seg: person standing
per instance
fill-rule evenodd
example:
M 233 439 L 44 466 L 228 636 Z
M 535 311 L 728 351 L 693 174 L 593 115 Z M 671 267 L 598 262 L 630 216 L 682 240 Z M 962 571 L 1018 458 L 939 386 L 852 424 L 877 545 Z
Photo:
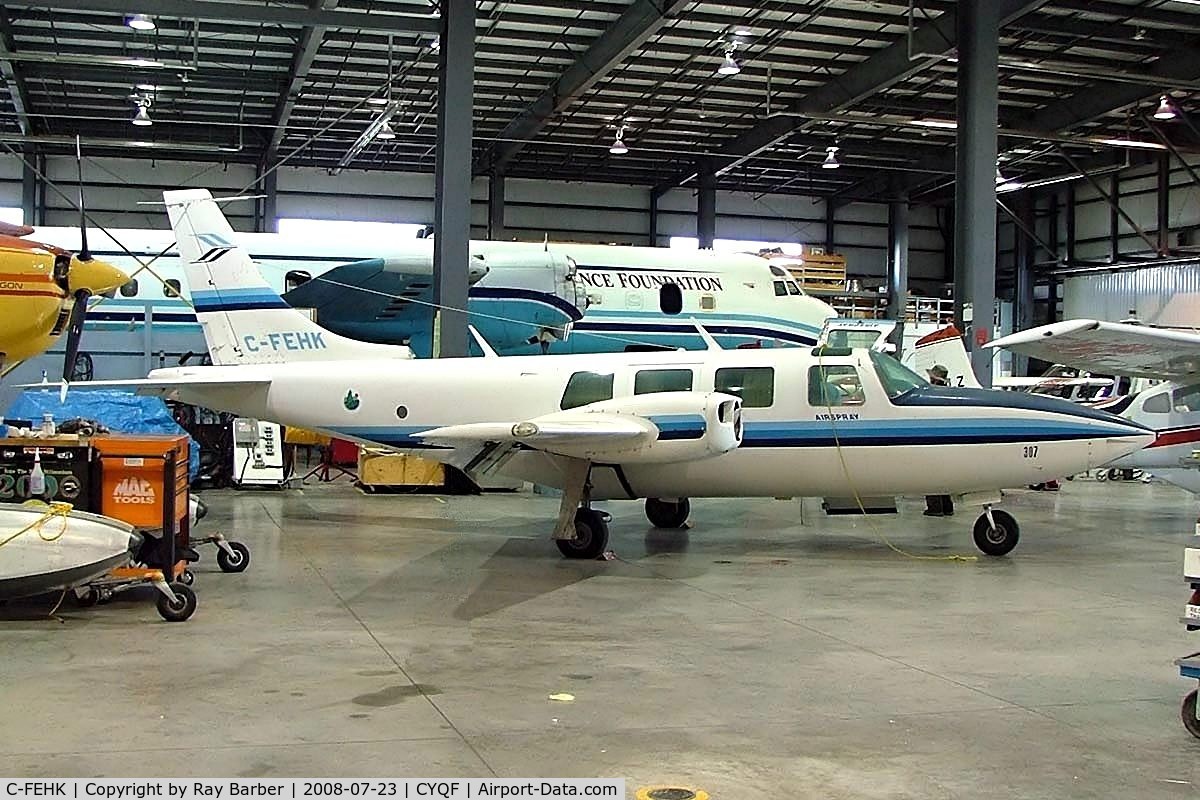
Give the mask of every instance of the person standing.
M 926 495 L 926 509 L 923 515 L 930 516 L 952 516 L 954 512 L 952 496 L 947 495 Z M 944 387 L 949 385 L 948 378 L 948 370 L 944 365 L 936 364 L 926 371 L 931 385 Z

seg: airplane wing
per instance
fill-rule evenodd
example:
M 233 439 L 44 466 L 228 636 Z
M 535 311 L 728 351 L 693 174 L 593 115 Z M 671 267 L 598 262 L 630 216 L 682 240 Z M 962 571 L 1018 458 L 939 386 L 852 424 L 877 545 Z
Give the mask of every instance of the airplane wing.
M 996 339 L 987 347 L 1002 347 L 1049 362 L 1063 364 L 1098 373 L 1179 380 L 1188 378 L 1200 373 L 1200 334 L 1162 329 L 1126 323 L 1114 323 L 1085 319 L 1078 319 L 1049 324 Z
M 420 312 L 422 318 L 428 315 L 435 301 L 433 294 L 433 280 L 428 263 L 418 259 L 380 258 L 354 262 L 339 266 L 288 291 L 282 298 L 295 308 L 315 308 L 319 320 L 330 322 L 337 320 L 364 320 L 398 318 Z M 488 270 L 481 262 L 472 264 L 469 280 L 473 284 Z

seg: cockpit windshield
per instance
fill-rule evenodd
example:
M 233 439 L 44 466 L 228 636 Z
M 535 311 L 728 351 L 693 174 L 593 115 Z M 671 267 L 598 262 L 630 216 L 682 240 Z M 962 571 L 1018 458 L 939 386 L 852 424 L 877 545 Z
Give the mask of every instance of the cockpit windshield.
M 870 351 L 869 356 L 875 367 L 876 372 L 886 393 L 890 399 L 894 399 L 914 389 L 930 385 L 926 380 L 891 356 L 875 351 Z

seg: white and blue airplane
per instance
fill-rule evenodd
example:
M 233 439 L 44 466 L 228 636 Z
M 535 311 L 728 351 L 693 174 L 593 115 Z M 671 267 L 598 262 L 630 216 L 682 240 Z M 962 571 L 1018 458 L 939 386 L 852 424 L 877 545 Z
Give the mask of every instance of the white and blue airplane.
M 241 247 L 210 244 L 233 239 L 227 221 L 206 191 L 184 190 L 164 193 L 213 366 L 154 369 L 145 380 L 103 382 L 247 416 L 302 427 L 376 446 L 413 449 L 476 475 L 494 472 L 564 490 L 553 538 L 564 556 L 587 559 L 604 553 L 608 539 L 607 515 L 592 506 L 593 501 L 646 498 L 646 516 L 658 527 L 682 527 L 689 516 L 689 497 L 791 497 L 864 498 L 901 494 L 951 494 L 985 509 L 974 525 L 974 541 L 985 554 L 1005 555 L 1018 543 L 1019 527 L 1011 515 L 993 508 L 1002 489 L 1081 471 L 1134 451 L 1155 438 L 1144 426 L 1062 400 L 996 391 L 935 388 L 891 357 L 864 349 L 793 348 L 721 349 L 707 332 L 708 350 L 414 360 L 406 347 L 360 343 L 325 330 L 284 302 Z
M 468 309 L 470 322 L 500 354 L 585 353 L 704 347 L 690 317 L 698 317 L 723 346 L 813 345 L 825 321 L 837 314 L 829 305 L 805 294 L 786 271 L 750 254 L 585 244 L 471 241 Z M 235 233 L 227 240 L 249 250 L 268 284 L 292 306 L 307 311 L 327 330 L 367 342 L 408 345 L 420 356 L 430 356 L 433 310 L 433 243 L 432 239 L 345 241 L 295 239 L 276 234 Z M 169 231 L 122 230 L 101 236 L 95 251 L 123 267 L 135 279 L 94 308 L 89 327 L 137 334 L 144 325 L 148 305 L 157 331 L 199 336 L 183 271 Z M 79 233 L 73 229 L 48 229 L 52 241 L 72 243 Z M 124 252 L 126 248 L 144 261 L 162 253 L 146 270 Z

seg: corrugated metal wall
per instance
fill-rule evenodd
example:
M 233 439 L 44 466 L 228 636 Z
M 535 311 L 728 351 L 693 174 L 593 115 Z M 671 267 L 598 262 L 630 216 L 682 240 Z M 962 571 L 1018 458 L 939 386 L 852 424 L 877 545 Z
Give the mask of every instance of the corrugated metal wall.
M 1064 282 L 1063 312 L 1066 319 L 1080 317 L 1114 321 L 1125 319 L 1133 310 L 1138 319 L 1149 324 L 1180 327 L 1200 326 L 1200 264 L 1148 267 L 1109 273 L 1100 273 L 1069 277 Z

